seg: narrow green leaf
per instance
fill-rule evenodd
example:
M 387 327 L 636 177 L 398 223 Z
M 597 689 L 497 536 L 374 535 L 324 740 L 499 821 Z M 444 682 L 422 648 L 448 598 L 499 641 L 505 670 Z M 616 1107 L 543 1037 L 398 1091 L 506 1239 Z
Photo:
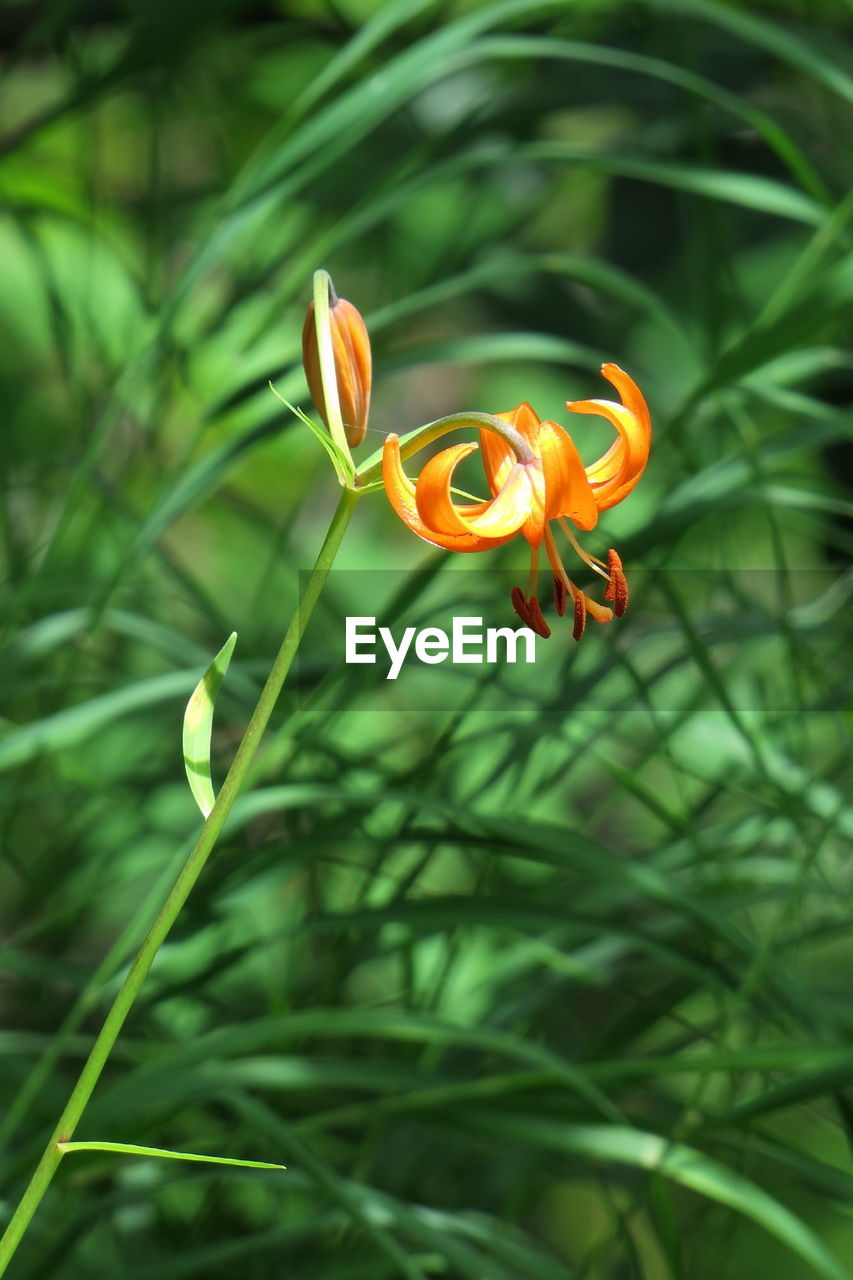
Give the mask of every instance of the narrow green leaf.
M 292 114 L 295 119 L 305 116 L 310 108 L 325 95 L 386 39 L 402 26 L 432 9 L 438 7 L 437 0 L 397 0 L 397 3 L 385 3 L 369 16 L 361 27 L 355 28 L 349 40 L 308 84 L 293 105 Z M 292 124 L 287 117 L 278 128 L 279 138 L 286 139 L 288 135 L 284 126 Z
M 670 1141 L 658 1134 L 620 1126 L 562 1124 L 536 1116 L 482 1112 L 469 1117 L 473 1127 L 507 1140 L 564 1152 L 602 1162 L 622 1164 L 659 1172 L 679 1184 L 743 1214 L 762 1226 L 810 1264 L 818 1274 L 832 1280 L 850 1280 L 850 1273 L 830 1254 L 821 1241 L 799 1217 L 745 1177 L 696 1149 Z
M 65 1154 L 82 1151 L 97 1151 L 217 1164 L 241 1167 L 284 1170 L 286 1166 L 282 1164 L 175 1151 L 153 1147 L 105 1141 L 89 1141 L 75 1142 L 57 1142 L 60 1151 Z
M 656 7 L 683 15 L 699 18 L 727 29 L 740 40 L 764 49 L 811 77 L 847 102 L 853 102 L 853 80 L 842 67 L 828 58 L 827 51 L 803 38 L 805 33 L 792 31 L 761 16 L 712 0 L 655 0 Z
M 183 750 L 186 773 L 190 788 L 203 816 L 207 818 L 215 802 L 215 798 L 210 769 L 211 736 L 214 704 L 235 647 L 237 633 L 233 632 L 210 664 L 190 698 L 185 711 L 183 727 Z
M 345 455 L 331 436 L 302 410 L 281 396 L 270 380 L 269 385 L 276 398 L 307 427 L 322 445 L 333 463 L 339 483 L 344 487 L 351 487 L 355 474 L 350 458 Z
M 574 365 L 597 373 L 607 353 L 580 343 L 549 334 L 528 331 L 502 333 L 457 335 L 450 339 L 432 339 L 414 344 L 387 357 L 383 367 L 388 372 L 436 363 L 468 364 L 534 361 L 564 365 Z
M 534 159 L 592 165 L 600 171 L 674 189 L 813 226 L 822 226 L 826 212 L 820 203 L 796 188 L 762 175 L 656 159 L 648 159 L 634 154 L 592 150 L 561 142 L 537 142 L 519 149 L 519 153 Z
M 825 185 L 805 154 L 776 122 L 753 103 L 725 89 L 691 70 L 657 57 L 591 43 L 518 34 L 493 36 L 479 41 L 480 54 L 500 59 L 548 59 L 592 64 L 660 80 L 706 100 L 744 121 L 773 148 L 807 192 L 821 201 L 830 201 Z
M 44 717 L 34 722 L 18 726 L 6 725 L 0 733 L 0 771 L 24 765 L 40 755 L 68 750 L 94 738 L 99 732 L 116 724 L 135 712 L 150 712 L 158 703 L 182 696 L 191 685 L 193 673 L 189 671 L 173 671 L 166 674 L 147 678 Z

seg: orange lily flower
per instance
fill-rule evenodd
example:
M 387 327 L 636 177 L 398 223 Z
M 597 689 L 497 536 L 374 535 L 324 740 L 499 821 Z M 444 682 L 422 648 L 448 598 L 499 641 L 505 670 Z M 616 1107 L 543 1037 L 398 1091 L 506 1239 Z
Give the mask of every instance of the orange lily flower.
M 458 463 L 478 447 L 474 442 L 454 445 L 436 454 L 425 465 L 415 483 L 403 471 L 398 436 L 388 435 L 383 449 L 383 478 L 386 491 L 397 514 L 420 537 L 445 549 L 472 552 L 499 546 L 521 532 L 531 546 L 530 572 L 526 592 L 517 587 L 512 591 L 512 604 L 524 623 L 544 637 L 551 635 L 536 594 L 540 549 L 544 545 L 553 578 L 556 612 L 562 615 L 570 598 L 574 609 L 573 638 L 580 640 L 588 614 L 601 623 L 625 613 L 629 591 L 618 553 L 611 549 L 606 563 L 582 550 L 568 522 L 587 532 L 595 527 L 600 513 L 622 501 L 638 482 L 647 462 L 652 428 L 645 400 L 633 380 L 615 364 L 606 363 L 600 372 L 617 390 L 622 401 L 589 400 L 566 403 L 571 412 L 605 417 L 614 427 L 618 437 L 603 456 L 586 468 L 570 435 L 554 422 L 540 420 L 528 403 L 496 416 L 515 431 L 515 446 L 491 429 L 481 429 L 479 435 L 485 471 L 492 497 L 485 501 L 461 505 L 452 499 L 452 476 Z M 607 582 L 604 598 L 613 608 L 597 603 L 572 582 L 565 570 L 550 526 L 556 520 L 585 564 Z

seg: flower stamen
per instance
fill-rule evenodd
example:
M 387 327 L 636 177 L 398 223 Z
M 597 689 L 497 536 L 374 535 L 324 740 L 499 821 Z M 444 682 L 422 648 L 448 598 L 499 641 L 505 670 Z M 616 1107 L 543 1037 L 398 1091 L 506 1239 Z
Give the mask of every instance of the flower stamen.
M 511 592 L 511 602 L 515 611 L 525 625 L 530 626 L 531 622 L 526 600 L 524 593 L 520 587 L 514 586 Z
M 586 551 L 579 543 L 573 533 L 570 526 L 563 516 L 559 520 L 560 525 L 577 554 L 590 569 L 605 579 L 609 580 L 609 574 L 604 562 Z
M 612 601 L 614 614 L 618 617 L 623 616 L 627 608 L 629 597 L 629 591 L 627 582 L 619 555 L 614 549 L 610 549 L 608 555 L 608 583 L 604 597 L 606 601 Z
M 561 576 L 554 574 L 553 581 L 555 608 L 557 613 L 560 617 L 564 616 L 566 610 L 567 594 L 567 589 L 566 584 Z
M 530 569 L 528 578 L 526 594 L 528 598 L 535 595 L 538 580 L 539 568 L 539 546 L 533 546 L 530 550 Z
M 524 624 L 544 638 L 549 638 L 551 633 L 550 628 L 544 618 L 537 597 L 533 595 L 526 599 L 522 589 L 516 586 L 511 591 L 511 601 L 514 609 Z
M 578 591 L 574 599 L 574 617 L 573 630 L 572 634 L 575 641 L 580 641 L 585 629 L 587 612 L 586 605 L 586 598 L 583 592 Z
M 528 600 L 527 605 L 529 612 L 531 629 L 545 639 L 549 638 L 551 634 L 550 628 L 543 616 L 540 605 L 535 595 Z

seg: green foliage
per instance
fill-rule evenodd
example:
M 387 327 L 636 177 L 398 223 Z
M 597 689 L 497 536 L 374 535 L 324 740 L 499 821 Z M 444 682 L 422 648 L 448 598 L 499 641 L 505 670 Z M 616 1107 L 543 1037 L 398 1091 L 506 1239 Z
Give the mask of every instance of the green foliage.
M 596 368 L 616 359 L 646 391 L 656 427 L 651 464 L 639 488 L 583 541 L 596 555 L 618 546 L 633 590 L 627 617 L 574 643 L 566 626 L 539 648 L 537 666 L 407 672 L 393 685 L 381 669 L 342 666 L 343 616 L 367 612 L 393 628 L 472 611 L 507 625 L 510 587 L 526 575 L 526 546 L 513 542 L 490 557 L 450 557 L 416 541 L 377 493 L 362 500 L 253 777 L 145 987 L 77 1137 L 287 1164 L 287 1174 L 106 1155 L 69 1156 L 9 1271 L 23 1280 L 287 1275 L 295 1280 L 466 1277 L 476 1280 L 738 1280 L 853 1276 L 849 837 L 851 369 L 853 76 L 842 40 L 853 24 L 851 5 L 703 0 L 394 0 L 380 4 L 63 4 L 3 7 L 3 131 L 0 135 L 0 378 L 4 407 L 2 732 L 0 747 L 0 1224 L 15 1205 L 125 969 L 199 824 L 181 767 L 181 709 L 222 636 L 240 630 L 240 650 L 217 697 L 211 753 L 218 776 L 229 763 L 338 498 L 335 472 L 309 429 L 268 390 L 311 413 L 299 360 L 301 324 L 317 266 L 364 312 L 374 340 L 374 408 L 362 455 L 444 413 L 503 410 L 521 400 L 565 424 L 564 400 L 607 394 Z M 607 437 L 585 419 L 571 427 L 587 461 Z
M 250 1168 L 275 1169 L 284 1169 L 283 1165 L 224 1157 L 163 1150 L 158 1148 L 110 1142 L 91 1141 L 87 1142 L 67 1142 L 62 1144 L 63 1155 L 78 1152 L 100 1152 L 202 1163 L 209 1163 Z
M 237 637 L 233 631 L 205 672 L 190 698 L 184 713 L 183 728 L 183 750 L 185 770 L 190 789 L 202 814 L 206 818 L 214 806 L 216 795 L 211 776 L 210 759 L 214 709 L 217 696 L 232 657 Z

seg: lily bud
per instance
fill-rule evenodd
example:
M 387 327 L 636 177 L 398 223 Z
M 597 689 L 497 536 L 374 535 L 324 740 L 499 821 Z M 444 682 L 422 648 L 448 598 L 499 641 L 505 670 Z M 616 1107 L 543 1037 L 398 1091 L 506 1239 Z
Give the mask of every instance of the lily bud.
M 329 311 L 335 371 L 341 415 L 349 447 L 359 446 L 365 436 L 369 409 L 372 374 L 372 363 L 369 337 L 362 317 L 354 305 L 336 295 L 330 285 Z M 303 362 L 312 399 L 325 424 L 330 427 L 322 384 L 313 301 L 308 308 L 302 334 Z

